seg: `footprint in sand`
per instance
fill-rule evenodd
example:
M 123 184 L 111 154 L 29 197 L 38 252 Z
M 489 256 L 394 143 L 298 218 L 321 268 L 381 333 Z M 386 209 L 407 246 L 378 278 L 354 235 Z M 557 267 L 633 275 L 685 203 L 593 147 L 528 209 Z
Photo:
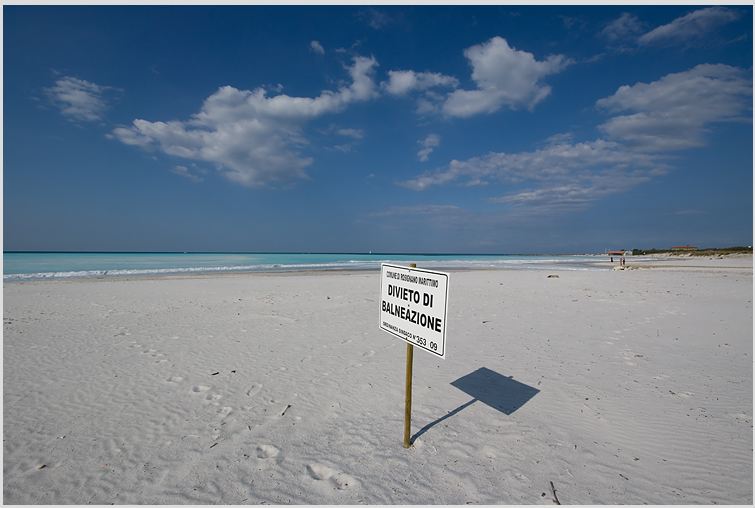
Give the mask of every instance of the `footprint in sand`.
M 621 354 L 624 361 L 624 364 L 628 366 L 632 366 L 632 367 L 637 365 L 635 361 L 632 360 L 637 356 L 630 350 L 624 350 Z
M 200 393 L 208 390 L 212 387 L 204 385 L 203 385 L 194 385 L 192 388 L 192 392 L 196 393 Z
M 315 464 L 309 464 L 306 466 L 308 474 L 315 480 L 326 480 L 330 478 L 337 473 L 337 471 L 326 466 L 321 464 L 313 463 Z
M 375 353 L 374 349 L 369 351 L 362 354 L 363 357 L 372 357 Z
M 278 448 L 272 445 L 259 445 L 256 450 L 256 454 L 258 458 L 263 459 L 268 459 L 277 457 L 281 451 Z
M 352 477 L 345 473 L 337 471 L 325 465 L 315 463 L 307 465 L 307 471 L 310 477 L 319 481 L 328 480 L 335 487 L 340 490 L 346 489 L 353 486 L 358 482 Z
M 172 376 L 166 380 L 167 382 L 174 383 L 179 383 L 184 380 L 183 379 L 181 376 Z
M 259 393 L 262 388 L 262 386 L 264 385 L 255 383 L 251 386 L 247 392 L 247 396 L 253 397 Z
M 356 484 L 356 480 L 352 477 L 344 473 L 339 473 L 331 478 L 331 482 L 337 489 L 342 490 L 352 487 Z
M 497 457 L 497 450 L 494 448 L 486 445 L 482 447 L 481 451 L 480 451 L 482 456 L 487 458 L 492 459 Z

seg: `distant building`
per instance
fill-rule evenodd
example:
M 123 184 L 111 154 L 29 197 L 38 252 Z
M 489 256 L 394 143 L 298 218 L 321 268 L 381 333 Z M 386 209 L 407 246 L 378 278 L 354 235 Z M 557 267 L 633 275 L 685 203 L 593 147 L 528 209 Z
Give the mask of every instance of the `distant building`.
M 697 248 L 693 246 L 687 245 L 683 245 L 685 246 L 672 246 L 671 249 L 673 251 L 692 251 L 697 250 Z
M 609 250 L 608 252 L 607 250 L 607 255 L 612 256 L 622 256 L 631 255 L 631 251 L 619 250 Z

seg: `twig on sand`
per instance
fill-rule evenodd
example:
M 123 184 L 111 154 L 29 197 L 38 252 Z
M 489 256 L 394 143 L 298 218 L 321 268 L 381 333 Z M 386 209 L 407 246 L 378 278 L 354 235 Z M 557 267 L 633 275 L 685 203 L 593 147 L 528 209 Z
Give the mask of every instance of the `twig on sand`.
M 556 504 L 559 505 L 561 504 L 556 494 L 556 490 L 552 481 L 550 481 L 550 486 L 553 497 Z
M 282 411 L 281 416 L 284 416 L 286 412 L 291 406 L 291 404 L 288 404 L 284 410 Z

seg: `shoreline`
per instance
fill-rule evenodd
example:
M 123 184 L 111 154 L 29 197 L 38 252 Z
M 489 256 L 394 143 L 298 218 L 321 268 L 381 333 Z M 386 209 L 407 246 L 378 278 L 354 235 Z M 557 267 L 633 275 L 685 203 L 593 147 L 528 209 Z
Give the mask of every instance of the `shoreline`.
M 375 273 L 380 271 L 379 267 L 354 268 L 340 267 L 317 269 L 237 270 L 153 273 L 139 274 L 93 275 L 52 277 L 4 278 L 3 284 L 16 284 L 97 281 L 120 281 L 207 278 L 263 275 L 268 276 L 283 276 Z M 625 270 L 650 269 L 654 270 L 673 269 L 707 270 L 711 269 L 722 270 L 752 270 L 753 256 L 744 254 L 731 254 L 714 258 L 699 257 L 687 255 L 658 254 L 645 256 L 627 256 Z M 610 270 L 618 266 L 618 261 L 611 262 L 607 260 L 587 259 L 577 263 L 552 264 L 547 266 L 527 265 L 497 266 L 458 266 L 434 268 L 449 273 L 475 271 L 519 271 L 523 270 L 544 271 L 594 271 Z M 734 261 L 726 266 L 721 261 Z M 668 262 L 678 262 L 678 264 L 668 264 Z

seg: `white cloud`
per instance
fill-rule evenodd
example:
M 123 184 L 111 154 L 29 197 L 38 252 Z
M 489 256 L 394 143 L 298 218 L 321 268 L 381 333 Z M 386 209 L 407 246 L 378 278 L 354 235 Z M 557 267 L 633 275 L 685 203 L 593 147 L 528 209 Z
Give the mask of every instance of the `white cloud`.
M 176 174 L 185 178 L 195 183 L 203 181 L 203 177 L 190 170 L 186 166 L 182 165 L 175 165 L 171 170 L 172 173 Z
M 384 82 L 382 85 L 389 94 L 402 96 L 414 91 L 423 91 L 435 87 L 454 87 L 458 86 L 458 81 L 456 78 L 439 73 L 423 72 L 417 72 L 410 70 L 392 70 L 388 72 L 389 76 L 388 82 Z
M 510 47 L 506 40 L 497 36 L 484 43 L 467 48 L 464 53 L 472 68 L 472 78 L 478 86 L 475 90 L 456 90 L 449 95 L 442 109 L 448 116 L 467 117 L 483 113 L 492 113 L 504 106 L 514 109 L 522 107 L 532 108 L 550 94 L 552 88 L 540 82 L 544 77 L 560 72 L 572 62 L 562 55 L 552 55 L 541 61 L 536 60 L 533 54 Z
M 351 143 L 344 143 L 346 144 L 341 144 L 333 145 L 330 149 L 344 153 L 349 153 L 353 151 L 354 145 Z
M 634 40 L 636 36 L 644 30 L 643 24 L 634 14 L 624 12 L 616 19 L 607 24 L 599 33 L 601 37 L 611 43 L 621 43 L 630 40 Z
M 562 132 L 564 133 L 558 133 L 552 135 L 545 139 L 544 145 L 555 145 L 564 144 L 572 142 L 574 135 L 569 132 Z
M 725 65 L 701 64 L 687 71 L 669 74 L 654 82 L 621 86 L 613 96 L 598 100 L 597 106 L 613 113 L 626 112 L 627 114 L 615 116 L 600 126 L 601 130 L 613 139 L 621 141 L 647 151 L 676 150 L 704 145 L 704 135 L 710 123 L 749 120 L 752 97 L 752 81 L 748 73 L 738 68 Z
M 645 171 L 663 170 L 663 166 L 658 158 L 652 155 L 629 151 L 618 143 L 599 139 L 592 142 L 552 144 L 535 151 L 512 153 L 490 153 L 484 156 L 471 158 L 464 161 L 452 160 L 446 168 L 425 173 L 416 178 L 403 182 L 402 185 L 414 190 L 424 190 L 432 186 L 459 181 L 466 185 L 484 185 L 494 182 L 517 184 L 529 181 L 549 182 L 563 182 L 574 178 L 589 179 L 594 172 L 631 167 L 641 167 Z
M 562 15 L 558 16 L 561 20 L 565 28 L 570 31 L 574 32 L 578 32 L 584 30 L 588 25 L 588 21 L 584 18 L 580 16 L 569 16 Z
M 435 91 L 434 88 L 456 88 L 459 82 L 456 78 L 439 73 L 425 72 L 417 72 L 410 70 L 390 70 L 388 81 L 381 82 L 381 86 L 388 94 L 399 97 L 408 95 L 414 92 L 419 92 L 416 104 L 416 114 L 421 115 L 427 115 L 438 112 L 445 96 Z
M 366 8 L 358 12 L 357 16 L 367 23 L 372 29 L 379 30 L 395 22 L 395 19 L 383 10 L 381 10 L 372 7 Z
M 333 124 L 330 124 L 327 128 L 318 130 L 319 133 L 329 137 L 334 136 L 339 136 L 344 138 L 348 138 L 348 140 L 338 140 L 338 143 L 331 145 L 322 145 L 327 150 L 333 150 L 345 153 L 349 153 L 353 151 L 358 144 L 364 137 L 364 132 L 362 129 L 352 128 L 340 128 Z
M 671 212 L 675 215 L 680 215 L 684 216 L 691 215 L 704 215 L 708 213 L 704 210 L 698 209 L 680 209 L 673 212 Z
M 149 121 L 137 118 L 130 126 L 113 129 L 112 135 L 123 143 L 159 150 L 166 154 L 190 160 L 213 163 L 227 179 L 251 187 L 308 178 L 305 169 L 313 160 L 300 154 L 300 149 L 308 144 L 301 131 L 306 122 L 323 115 L 339 112 L 351 104 L 375 98 L 377 93 L 373 75 L 377 63 L 374 58 L 356 57 L 348 69 L 352 84 L 343 86 L 336 91 L 322 91 L 318 97 L 292 97 L 284 94 L 268 97 L 266 89 L 240 90 L 230 86 L 221 87 L 205 100 L 200 111 L 185 121 Z
M 683 43 L 700 37 L 720 26 L 735 20 L 739 17 L 738 13 L 726 7 L 715 6 L 697 10 L 678 18 L 674 19 L 671 23 L 660 26 L 639 37 L 638 42 L 643 45 Z
M 310 43 L 310 48 L 313 52 L 322 55 L 326 54 L 325 53 L 325 51 L 323 47 L 320 42 L 316 40 L 312 40 Z
M 108 105 L 104 98 L 104 94 L 109 90 L 115 90 L 111 87 L 103 86 L 71 76 L 63 76 L 57 80 L 52 87 L 44 89 L 45 94 L 60 110 L 62 114 L 70 120 L 75 121 L 95 122 L 102 120 Z
M 551 213 L 585 208 L 596 200 L 628 190 L 671 170 L 669 151 L 703 145 L 706 128 L 712 123 L 728 121 L 751 121 L 752 81 L 746 70 L 728 66 L 705 64 L 681 73 L 669 74 L 654 82 L 620 87 L 614 95 L 597 101 L 597 106 L 609 112 L 630 114 L 614 116 L 599 127 L 610 138 L 576 143 L 567 132 L 551 136 L 539 150 L 511 153 L 491 153 L 461 161 L 453 159 L 447 166 L 399 183 L 405 187 L 420 191 L 436 186 L 454 183 L 477 185 L 504 184 L 510 191 L 492 200 L 529 213 Z
M 664 159 L 657 155 L 641 153 L 629 150 L 618 143 L 599 139 L 589 142 L 551 145 L 535 151 L 514 153 L 492 153 L 462 161 L 453 160 L 447 167 L 437 171 L 427 172 L 414 179 L 400 183 L 405 187 L 416 190 L 425 190 L 431 186 L 459 182 L 466 185 L 487 185 L 497 183 L 516 190 L 490 199 L 491 201 L 507 205 L 529 214 L 544 214 L 582 209 L 599 199 L 618 193 L 623 192 L 666 172 L 669 168 Z
M 369 214 L 369 217 L 377 218 L 384 217 L 393 217 L 400 216 L 404 217 L 429 216 L 433 216 L 462 213 L 463 209 L 455 205 L 422 204 L 420 205 L 393 206 L 383 210 Z
M 364 133 L 362 129 L 346 128 L 342 128 L 340 129 L 336 129 L 335 133 L 341 136 L 349 137 L 356 140 L 360 140 L 364 138 Z
M 438 112 L 438 102 L 429 97 L 421 97 L 417 99 L 415 111 L 417 114 L 423 116 Z
M 646 171 L 625 171 L 614 168 L 602 172 L 584 175 L 577 182 L 565 181 L 559 181 L 552 184 L 546 183 L 539 187 L 512 193 L 494 199 L 491 201 L 521 207 L 527 207 L 539 214 L 544 214 L 556 212 L 565 212 L 584 209 L 594 202 L 605 197 L 629 190 L 662 173 Z
M 442 110 L 448 116 L 467 117 L 483 113 L 492 113 L 505 106 L 514 109 L 522 107 L 532 108 L 550 94 L 551 88 L 541 83 L 544 77 L 559 72 L 571 64 L 571 60 L 561 55 L 552 55 L 541 61 L 536 60 L 533 54 L 510 47 L 505 39 L 493 36 L 489 41 L 467 48 L 464 53 L 472 68 L 472 77 L 478 88 L 470 90 L 458 90 L 459 81 L 454 77 L 438 73 L 407 70 L 390 70 L 388 80 L 380 84 L 387 93 L 396 96 L 404 96 L 414 92 L 422 92 L 417 101 L 416 112 L 422 116 Z M 454 88 L 446 97 L 434 91 L 438 88 Z
M 440 137 L 436 134 L 430 134 L 418 142 L 422 148 L 417 152 L 417 156 L 420 161 L 424 162 L 428 160 L 429 156 L 440 144 Z

